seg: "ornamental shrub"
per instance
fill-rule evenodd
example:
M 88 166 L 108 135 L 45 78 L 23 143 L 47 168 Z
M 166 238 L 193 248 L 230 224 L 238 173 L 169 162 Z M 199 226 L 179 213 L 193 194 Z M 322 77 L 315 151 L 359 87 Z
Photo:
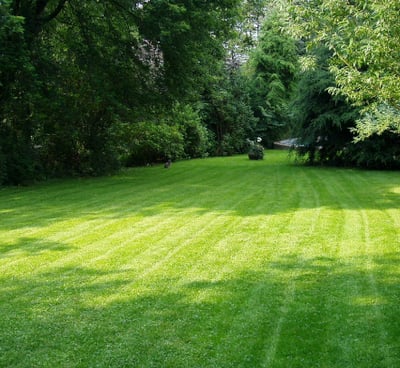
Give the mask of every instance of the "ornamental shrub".
M 261 139 L 259 136 L 255 142 L 250 140 L 248 140 L 250 147 L 249 146 L 248 156 L 250 160 L 262 160 L 264 156 L 264 149 L 262 145 L 260 144 L 261 140 Z

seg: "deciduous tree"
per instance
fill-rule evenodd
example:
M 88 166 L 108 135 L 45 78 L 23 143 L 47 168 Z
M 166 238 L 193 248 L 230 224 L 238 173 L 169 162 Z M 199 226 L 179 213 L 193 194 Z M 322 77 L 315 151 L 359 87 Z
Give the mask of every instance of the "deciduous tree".
M 377 0 L 357 0 L 353 1 L 321 0 L 304 1 L 290 0 L 291 7 L 292 27 L 298 36 L 306 38 L 309 45 L 322 44 L 329 48 L 332 52 L 330 67 L 335 76 L 336 86 L 330 90 L 332 93 L 345 95 L 352 103 L 363 108 L 364 118 L 358 121 L 355 131 L 358 135 L 359 139 L 363 139 L 375 133 L 380 134 L 385 131 L 400 133 L 400 65 L 399 61 L 400 45 L 400 24 L 399 20 L 400 8 L 400 0 L 385 1 Z

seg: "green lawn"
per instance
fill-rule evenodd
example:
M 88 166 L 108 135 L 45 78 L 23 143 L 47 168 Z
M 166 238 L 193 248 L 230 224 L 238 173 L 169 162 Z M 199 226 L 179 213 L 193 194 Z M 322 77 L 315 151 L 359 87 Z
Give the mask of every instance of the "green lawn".
M 0 189 L 0 367 L 251 367 L 330 367 L 400 367 L 400 173 L 296 166 L 283 151 L 267 151 L 263 161 L 249 161 L 245 156 L 176 162 L 167 170 L 160 166 L 132 169 L 113 177 L 56 181 L 29 187 Z

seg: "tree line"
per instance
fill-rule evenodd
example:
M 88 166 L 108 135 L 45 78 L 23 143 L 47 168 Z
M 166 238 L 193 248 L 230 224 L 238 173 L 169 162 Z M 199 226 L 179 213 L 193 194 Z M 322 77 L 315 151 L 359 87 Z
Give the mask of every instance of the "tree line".
M 303 69 L 299 76 L 298 88 L 299 92 L 294 100 L 295 121 L 302 145 L 299 151 L 309 163 L 327 163 L 337 165 L 350 165 L 377 169 L 388 168 L 400 169 L 400 65 L 398 57 L 400 50 L 400 0 L 383 1 L 373 0 L 338 1 L 330 0 L 290 0 L 280 9 L 286 13 L 287 27 L 293 37 L 302 41 L 304 51 L 300 59 Z
M 140 165 L 167 160 L 242 153 L 248 149 L 246 138 L 260 137 L 265 146 L 272 147 L 274 141 L 283 137 L 298 137 L 299 153 L 309 162 L 384 168 L 399 167 L 399 71 L 397 38 L 400 34 L 398 18 L 399 2 L 359 1 L 347 2 L 321 1 L 224 0 L 214 1 L 172 0 L 117 0 L 80 2 L 76 0 L 3 0 L 0 4 L 0 184 L 21 184 L 53 177 L 108 174 L 123 166 Z

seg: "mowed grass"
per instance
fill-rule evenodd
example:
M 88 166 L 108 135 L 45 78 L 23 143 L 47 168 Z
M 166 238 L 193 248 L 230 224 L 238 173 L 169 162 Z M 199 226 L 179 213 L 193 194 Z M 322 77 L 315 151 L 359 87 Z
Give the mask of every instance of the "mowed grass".
M 167 170 L 159 166 L 131 169 L 113 177 L 57 181 L 24 188 L 2 188 L 0 195 L 0 367 L 330 367 L 400 367 L 400 173 L 297 166 L 281 151 L 267 151 L 264 161 L 249 161 L 245 156 L 176 162 Z

